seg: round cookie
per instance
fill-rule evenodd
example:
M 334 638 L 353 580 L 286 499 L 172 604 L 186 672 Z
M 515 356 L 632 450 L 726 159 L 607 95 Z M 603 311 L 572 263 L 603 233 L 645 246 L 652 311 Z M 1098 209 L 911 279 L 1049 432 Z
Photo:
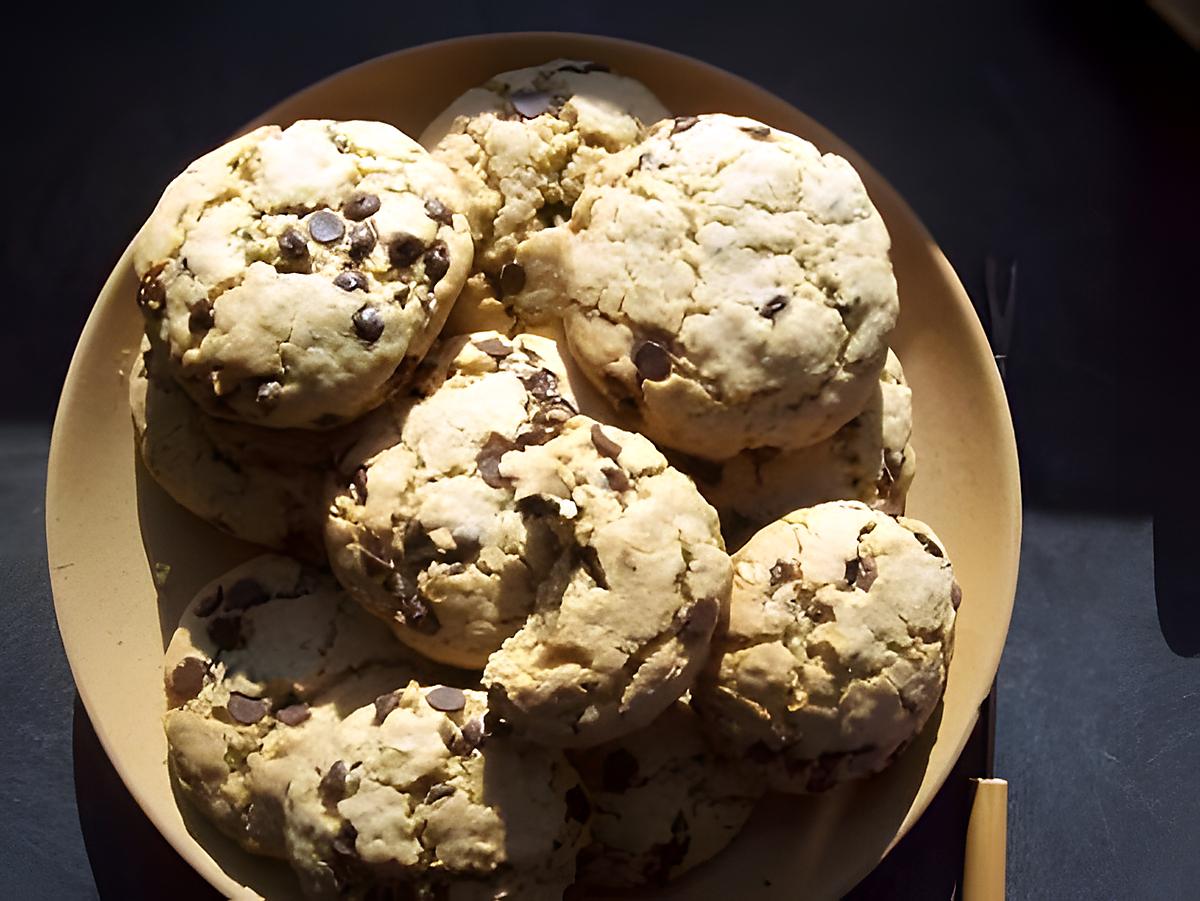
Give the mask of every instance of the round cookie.
M 463 185 L 475 246 L 475 286 L 456 313 L 457 331 L 471 331 L 494 328 L 503 331 L 541 321 L 559 300 L 542 283 L 554 272 L 543 272 L 547 259 L 530 240 L 544 228 L 566 221 L 589 173 L 607 156 L 642 139 L 649 124 L 670 115 L 653 94 L 636 80 L 614 74 L 596 63 L 558 59 L 539 66 L 502 73 L 462 95 L 435 119 L 421 136 L 421 143 L 457 174 Z
M 524 745 L 483 732 L 484 696 L 479 692 L 440 688 L 428 691 L 415 683 L 349 715 L 338 727 L 329 758 L 292 779 L 286 798 L 287 851 L 306 895 L 315 898 L 451 898 L 457 901 L 490 901 L 503 898 L 558 900 L 573 878 L 576 855 L 583 842 L 589 806 L 575 774 L 560 752 Z
M 582 369 L 611 402 L 638 417 L 638 429 L 658 443 L 717 461 L 756 447 L 802 448 L 827 438 L 862 410 L 879 378 L 899 306 L 886 229 L 852 166 L 839 156 L 823 154 L 805 140 L 747 119 L 718 114 L 659 122 L 643 142 L 610 157 L 592 176 L 565 229 L 566 338 Z
M 754 532 L 791 511 L 833 500 L 859 500 L 888 514 L 902 514 L 916 467 L 916 454 L 910 443 L 912 428 L 912 398 L 898 358 L 889 350 L 884 370 L 863 411 L 827 439 L 809 447 L 793 450 L 762 448 L 744 452 L 723 462 L 697 460 L 680 454 L 670 455 L 673 463 L 693 477 L 701 493 L 717 510 L 728 545 L 739 546 Z
M 440 329 L 469 272 L 472 246 L 455 176 L 408 137 L 385 123 L 305 120 L 285 129 L 266 125 L 201 157 L 170 185 L 134 244 L 134 265 L 141 282 L 138 297 L 152 341 L 168 350 L 167 365 L 194 400 L 212 415 L 275 428 L 327 428 L 359 417 L 405 383 Z
M 429 396 L 396 405 L 391 418 L 377 417 L 341 465 L 340 490 L 329 509 L 325 538 L 333 571 L 357 600 L 393 625 L 399 638 L 429 657 L 454 665 L 482 669 L 491 653 L 523 624 L 533 608 L 538 578 L 550 569 L 555 551 L 548 525 L 518 506 L 498 470 L 498 458 L 507 449 L 545 441 L 576 412 L 555 345 L 547 339 L 525 334 L 510 340 L 493 332 L 446 341 L 422 386 Z
M 917 521 L 878 512 L 861 503 L 841 501 L 796 511 L 759 532 L 734 557 L 734 585 L 728 625 L 714 640 L 714 653 L 693 692 L 693 706 L 729 751 L 761 763 L 773 788 L 790 792 L 813 792 L 884 769 L 918 734 L 941 698 L 952 652 L 954 620 L 960 592 L 942 545 L 928 527 Z
M 130 404 L 138 451 L 149 474 L 174 500 L 194 514 L 238 538 L 314 561 L 324 559 L 322 495 L 326 478 L 338 454 L 354 441 L 355 426 L 325 432 L 266 429 L 209 417 L 200 410 L 162 368 L 160 355 L 143 342 L 143 352 L 135 357 L 129 379 Z
M 678 701 L 645 729 L 608 744 L 571 755 L 592 803 L 591 842 L 581 858 L 581 882 L 607 887 L 661 885 L 716 855 L 732 841 L 749 817 L 764 786 L 752 769 L 736 761 L 719 759 L 704 738 L 697 719 L 686 702 Z
M 329 737 L 332 725 L 360 706 L 416 677 L 428 684 L 465 677 L 417 658 L 400 645 L 385 627 L 350 600 L 329 576 L 283 556 L 253 558 L 205 587 L 190 604 L 166 651 L 164 668 L 168 707 L 164 722 L 168 743 L 168 760 L 182 793 L 224 832 L 252 852 L 282 857 L 285 853 L 282 828 L 284 798 L 288 784 Z

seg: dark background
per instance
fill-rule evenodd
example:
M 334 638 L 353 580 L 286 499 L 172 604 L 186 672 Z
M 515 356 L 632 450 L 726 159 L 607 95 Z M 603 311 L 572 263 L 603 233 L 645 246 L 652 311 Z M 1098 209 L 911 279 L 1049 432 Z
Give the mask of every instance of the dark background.
M 573 30 L 617 35 L 687 53 L 749 78 L 792 102 L 848 141 L 898 189 L 922 217 L 984 312 L 983 261 L 989 254 L 1018 260 L 1016 328 L 1008 359 L 1008 386 L 1021 456 L 1026 518 L 1018 601 L 998 685 L 996 774 L 1010 780 L 1009 887 L 1011 898 L 1193 897 L 1200 880 L 1200 599 L 1192 586 L 1193 427 L 1200 183 L 1200 58 L 1142 3 L 622 3 L 325 4 L 276 2 L 109 9 L 93 20 L 50 4 L 10 23 L 2 67 L 8 118 L 3 143 L 2 240 L 4 295 L 0 324 L 0 749 L 8 773 L 0 782 L 0 897 L 204 896 L 203 887 L 144 820 L 108 765 L 77 702 L 53 621 L 43 538 L 45 458 L 56 401 L 76 338 L 106 275 L 170 178 L 194 157 L 278 100 L 323 76 L 378 54 L 459 34 L 515 30 Z M 861 898 L 950 898 L 959 873 L 970 775 L 981 775 L 983 750 L 978 739 L 919 827 L 855 894 Z

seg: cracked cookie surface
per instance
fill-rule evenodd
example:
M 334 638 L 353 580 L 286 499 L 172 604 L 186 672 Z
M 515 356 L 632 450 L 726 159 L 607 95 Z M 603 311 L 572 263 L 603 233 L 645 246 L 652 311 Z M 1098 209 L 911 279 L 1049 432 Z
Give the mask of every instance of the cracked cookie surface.
M 646 728 L 611 743 L 574 753 L 571 758 L 582 778 L 593 806 L 591 842 L 581 857 L 580 881 L 609 888 L 664 884 L 716 855 L 732 841 L 749 817 L 763 789 L 762 779 L 742 762 L 720 759 L 709 745 L 690 706 L 681 699 Z
M 828 437 L 860 411 L 878 380 L 899 307 L 886 229 L 851 164 L 832 154 L 822 154 L 807 141 L 747 119 L 718 114 L 659 122 L 643 142 L 611 156 L 595 171 L 565 227 L 554 231 L 564 246 L 565 326 L 571 350 L 586 373 L 611 402 L 639 418 L 638 428 L 658 443 L 709 459 L 724 459 L 750 447 L 804 448 Z
M 440 688 L 428 691 L 413 682 L 340 721 L 326 758 L 291 781 L 286 801 L 287 849 L 306 895 L 316 898 L 452 898 L 461 901 L 490 901 L 505 898 L 557 900 L 574 877 L 575 857 L 583 840 L 590 809 L 576 775 L 560 753 L 484 733 L 485 697 L 480 691 Z
M 144 341 L 141 353 L 134 358 L 130 378 L 130 405 L 138 451 L 149 474 L 172 498 L 187 510 L 240 539 L 315 561 L 324 559 L 322 495 L 328 472 L 337 456 L 354 441 L 355 426 L 326 431 L 267 429 L 209 417 L 179 387 L 161 365 L 161 351 L 152 351 Z
M 834 500 L 859 500 L 888 514 L 903 514 L 908 491 L 916 471 L 916 454 L 910 442 L 912 431 L 912 395 L 897 357 L 889 350 L 885 367 L 863 410 L 829 438 L 799 450 L 755 449 L 720 462 L 698 460 L 680 455 L 669 455 L 673 463 L 693 477 L 701 493 L 718 511 L 727 545 L 737 548 L 759 529 L 791 511 Z
M 501 73 L 454 101 L 423 133 L 420 142 L 457 174 L 463 184 L 475 247 L 473 287 L 453 314 L 452 329 L 465 332 L 487 328 L 505 331 L 542 320 L 560 300 L 554 290 L 557 256 L 547 257 L 531 239 L 543 229 L 567 219 L 589 173 L 607 156 L 642 139 L 647 126 L 670 115 L 653 94 L 637 81 L 613 73 L 597 63 L 560 59 L 530 68 Z
M 169 367 L 191 396 L 210 414 L 275 428 L 327 428 L 352 419 L 378 405 L 409 376 L 440 329 L 469 272 L 473 248 L 455 176 L 408 137 L 385 123 L 303 120 L 285 129 L 266 125 L 203 156 L 171 183 L 134 244 L 134 265 L 141 283 L 137 297 L 152 341 L 166 349 Z
M 424 684 L 461 681 L 465 675 L 417 658 L 396 641 L 386 628 L 347 597 L 329 576 L 286 557 L 266 555 L 235 568 L 201 590 L 189 606 L 166 651 L 163 671 L 169 707 L 164 719 L 170 767 L 184 795 L 221 829 L 251 852 L 284 857 L 283 806 L 287 785 L 327 743 L 334 723 L 379 695 L 418 677 Z
M 772 787 L 780 791 L 813 792 L 884 769 L 920 731 L 941 698 L 952 651 L 955 613 L 961 595 L 945 552 L 932 530 L 916 520 L 886 515 L 857 502 L 836 502 L 796 511 L 759 532 L 734 557 L 734 584 L 728 626 L 715 637 L 712 656 L 693 693 L 693 706 L 732 754 L 743 755 L 763 765 Z

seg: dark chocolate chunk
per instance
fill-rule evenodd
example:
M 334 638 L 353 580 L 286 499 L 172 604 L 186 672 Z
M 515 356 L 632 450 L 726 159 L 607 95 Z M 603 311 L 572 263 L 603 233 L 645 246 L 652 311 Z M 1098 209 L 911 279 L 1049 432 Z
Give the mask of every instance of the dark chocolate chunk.
M 794 561 L 789 561 L 779 560 L 771 567 L 770 571 L 771 585 L 774 586 L 786 581 L 795 580 L 801 577 L 801 572 L 799 564 Z
M 585 791 L 577 784 L 567 792 L 565 796 L 568 817 L 582 823 L 587 821 L 590 817 L 592 808 Z
M 444 225 L 448 226 L 452 224 L 452 212 L 443 202 L 436 198 L 431 198 L 425 201 L 424 207 L 427 215 L 432 219 Z
M 435 634 L 441 627 L 436 615 L 419 595 L 412 593 L 398 598 L 398 611 L 402 619 L 409 627 L 422 634 Z
M 250 698 L 237 692 L 232 692 L 226 704 L 226 708 L 230 716 L 236 721 L 242 724 L 249 725 L 256 723 L 264 717 L 267 712 L 267 702 L 263 700 Z
M 951 601 L 953 609 L 957 610 L 959 608 L 962 598 L 962 591 L 958 582 L 954 579 L 951 586 Z
M 196 615 L 202 618 L 206 618 L 216 611 L 222 604 L 224 596 L 224 589 L 219 584 L 215 592 L 196 606 Z
M 461 732 L 464 743 L 467 747 L 464 753 L 468 753 L 475 748 L 479 746 L 485 736 L 484 723 L 482 718 L 476 717 L 465 724 L 462 728 Z
M 361 272 L 354 270 L 348 270 L 340 272 L 334 279 L 333 282 L 335 286 L 345 291 L 366 290 L 368 285 L 367 277 Z
M 482 340 L 474 340 L 472 343 L 482 352 L 494 358 L 501 359 L 509 356 L 512 352 L 512 348 L 503 341 L 497 338 L 489 338 Z
M 308 223 L 308 231 L 312 238 L 321 244 L 329 244 L 340 240 L 345 233 L 345 226 L 340 217 L 328 210 L 320 210 L 311 216 Z
M 373 343 L 381 337 L 385 329 L 385 324 L 382 314 L 373 306 L 365 304 L 352 315 L 352 324 L 358 337 L 369 343 Z
M 602 766 L 601 786 L 605 792 L 622 792 L 630 787 L 637 775 L 639 767 L 636 757 L 625 748 L 617 748 L 605 756 Z
M 278 401 L 282 393 L 282 385 L 277 381 L 267 381 L 259 386 L 256 393 L 256 402 L 260 405 L 267 408 L 273 407 Z
M 849 587 L 854 587 L 859 575 L 860 565 L 860 559 L 857 557 L 847 561 L 845 567 L 844 580 Z
M 380 198 L 375 194 L 361 193 L 354 196 L 344 204 L 342 211 L 346 218 L 352 221 L 359 222 L 375 214 L 380 208 Z
M 592 442 L 598 452 L 603 455 L 613 460 L 617 460 L 622 450 L 621 446 L 606 436 L 602 428 L 598 423 L 591 426 L 591 436 Z
M 534 118 L 551 110 L 554 106 L 554 97 L 549 93 L 544 91 L 530 90 L 523 90 L 512 93 L 509 97 L 509 101 L 517 113 L 524 118 Z
M 194 334 L 205 332 L 213 326 L 214 320 L 211 303 L 204 301 L 190 310 L 189 314 L 188 323 L 189 331 Z
M 367 483 L 368 475 L 366 466 L 360 466 L 355 471 L 351 484 L 356 493 L 357 504 L 365 504 L 367 497 Z
M 432 804 L 439 800 L 450 796 L 454 794 L 456 790 L 454 786 L 442 782 L 431 787 L 425 798 L 425 804 Z
M 524 386 L 537 399 L 543 401 L 558 399 L 558 380 L 554 373 L 547 369 L 540 369 L 531 375 L 522 379 Z
M 783 295 L 776 295 L 763 304 L 759 311 L 760 315 L 768 319 L 773 320 L 777 314 L 787 306 L 789 299 Z
M 137 294 L 137 304 L 147 311 L 156 312 L 161 310 L 165 301 L 165 288 L 159 278 L 164 266 L 160 264 L 149 271 L 140 282 Z
M 631 484 L 626 474 L 622 469 L 615 467 L 608 467 L 602 471 L 610 487 L 615 491 L 621 492 L 629 489 Z
M 878 575 L 878 571 L 874 557 L 861 555 L 857 558 L 858 562 L 857 572 L 851 584 L 864 591 L 868 591 L 874 583 Z M 848 563 L 847 568 L 848 576 L 850 567 Z
M 332 840 L 332 848 L 339 856 L 350 858 L 357 858 L 356 840 L 357 836 L 357 829 L 348 821 L 341 826 L 338 835 Z
M 662 381 L 669 377 L 671 370 L 671 357 L 664 346 L 653 340 L 645 340 L 635 351 L 633 361 L 641 379 L 653 381 Z
M 923 533 L 917 532 L 913 533 L 915 537 L 929 554 L 939 559 L 944 558 L 944 553 L 933 540 Z
M 318 787 L 318 793 L 322 801 L 327 808 L 332 810 L 345 795 L 346 783 L 348 768 L 345 762 L 339 759 L 335 761 L 322 778 Z
M 219 650 L 232 650 L 238 648 L 242 643 L 241 620 L 240 616 L 220 616 L 210 622 L 207 628 L 207 632 L 210 639 Z
M 524 288 L 526 280 L 525 270 L 519 263 L 511 262 L 506 264 L 501 268 L 499 280 L 501 296 L 509 296 L 517 294 Z
M 186 657 L 173 669 L 170 678 L 170 687 L 173 693 L 183 699 L 191 699 L 197 697 L 203 687 L 208 668 L 206 661 L 196 657 Z
M 466 706 L 466 696 L 460 689 L 448 686 L 440 686 L 428 692 L 425 697 L 426 702 L 433 708 L 442 712 L 453 712 L 461 710 Z
M 375 699 L 374 705 L 376 710 L 374 721 L 376 725 L 382 724 L 389 714 L 398 706 L 400 698 L 399 692 L 392 692 L 380 696 Z
M 758 139 L 766 138 L 770 136 L 771 130 L 768 126 L 762 125 L 746 126 L 741 128 L 742 131 L 751 136 Z
M 449 252 L 445 243 L 441 241 L 435 241 L 424 254 L 425 273 L 431 285 L 436 285 L 446 274 L 450 265 Z
M 310 254 L 307 242 L 301 233 L 295 228 L 289 228 L 277 237 L 280 255 L 286 259 L 293 260 L 307 259 Z
M 306 703 L 300 702 L 279 709 L 275 714 L 276 719 L 288 726 L 296 726 L 308 720 L 311 716 L 311 711 Z
M 698 123 L 699 120 L 697 116 L 684 116 L 680 117 L 675 117 L 673 125 L 670 134 L 673 135 L 680 133 L 689 129 Z
M 351 228 L 349 235 L 349 251 L 354 258 L 361 259 L 370 254 L 377 242 L 376 234 L 368 223 L 360 223 Z
M 243 578 L 234 583 L 226 593 L 225 602 L 226 609 L 231 611 L 247 609 L 267 602 L 270 598 L 269 592 L 258 582 L 251 578 Z
M 476 462 L 480 476 L 487 485 L 494 488 L 505 488 L 510 484 L 508 479 L 501 474 L 499 468 L 501 459 L 504 454 L 516 448 L 516 444 L 499 433 L 492 432 L 477 455 Z
M 603 589 L 609 588 L 605 571 L 601 562 L 597 549 L 591 545 L 582 545 L 577 548 L 577 556 L 584 569 L 591 577 L 597 586 Z
M 421 255 L 425 249 L 424 243 L 414 235 L 402 232 L 389 239 L 388 248 L 389 259 L 393 267 L 406 267 L 412 265 Z

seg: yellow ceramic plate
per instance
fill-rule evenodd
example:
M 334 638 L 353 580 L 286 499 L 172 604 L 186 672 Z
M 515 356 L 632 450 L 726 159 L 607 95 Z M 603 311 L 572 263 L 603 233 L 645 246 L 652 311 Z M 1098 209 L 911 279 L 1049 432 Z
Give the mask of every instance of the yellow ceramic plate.
M 772 798 L 764 803 L 740 839 L 718 859 L 660 893 L 663 898 L 818 898 L 839 896 L 861 879 L 911 826 L 943 783 L 968 737 L 997 668 L 1009 623 L 1018 566 L 1020 507 L 1016 450 L 1006 400 L 983 332 L 960 282 L 918 219 L 892 188 L 844 143 L 788 104 L 744 80 L 692 59 L 633 43 L 579 35 L 529 34 L 470 37 L 407 50 L 359 65 L 297 94 L 254 122 L 287 124 L 298 118 L 377 119 L 393 123 L 413 136 L 454 97 L 493 74 L 562 56 L 598 60 L 646 83 L 677 115 L 723 111 L 755 117 L 852 160 L 889 227 L 903 312 L 893 342 L 913 389 L 918 471 L 908 511 L 931 524 L 948 545 L 964 595 L 946 698 L 920 740 L 884 775 L 811 798 Z M 132 795 L 175 848 L 224 895 L 292 896 L 297 888 L 286 866 L 245 854 L 175 799 L 166 769 L 160 658 L 184 604 L 201 585 L 254 551 L 208 527 L 166 498 L 136 461 L 123 378 L 141 329 L 128 250 L 110 275 L 83 331 L 63 390 L 52 441 L 47 498 L 47 538 L 57 617 L 77 686 L 101 741 Z

